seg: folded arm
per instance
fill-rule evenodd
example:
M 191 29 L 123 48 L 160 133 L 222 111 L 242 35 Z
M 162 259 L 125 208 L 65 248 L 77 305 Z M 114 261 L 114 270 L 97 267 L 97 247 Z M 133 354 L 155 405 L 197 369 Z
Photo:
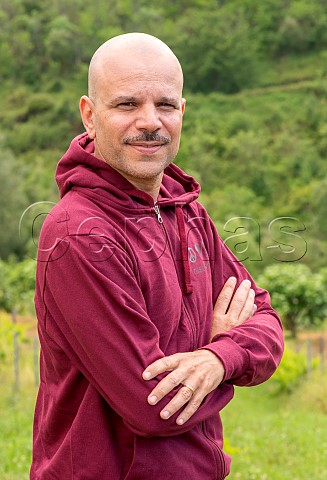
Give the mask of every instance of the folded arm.
M 165 372 L 171 372 L 161 380 L 148 396 L 149 405 L 155 405 L 159 402 L 175 388 L 179 386 L 181 387 L 174 397 L 163 407 L 160 413 L 161 418 L 168 419 L 186 405 L 185 409 L 177 416 L 176 423 L 182 425 L 191 418 L 200 406 L 207 395 L 216 389 L 222 381 L 225 375 L 224 365 L 216 355 L 208 350 L 203 349 L 192 352 L 175 354 L 158 360 L 147 367 L 143 374 L 144 380 L 150 380 Z M 226 282 L 219 295 L 214 307 L 211 334 L 211 338 L 234 327 L 243 323 L 253 315 L 257 308 L 254 302 L 254 293 L 249 280 L 244 280 L 236 290 L 236 277 L 230 277 Z

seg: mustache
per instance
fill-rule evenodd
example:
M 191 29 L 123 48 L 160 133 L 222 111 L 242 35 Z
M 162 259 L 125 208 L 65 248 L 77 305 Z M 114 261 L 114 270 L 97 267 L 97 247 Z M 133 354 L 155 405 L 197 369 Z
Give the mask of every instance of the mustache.
M 127 137 L 123 140 L 124 144 L 128 144 L 138 142 L 156 142 L 164 144 L 166 144 L 170 143 L 170 138 L 165 136 L 162 136 L 155 132 L 145 132 L 141 135 L 132 137 Z

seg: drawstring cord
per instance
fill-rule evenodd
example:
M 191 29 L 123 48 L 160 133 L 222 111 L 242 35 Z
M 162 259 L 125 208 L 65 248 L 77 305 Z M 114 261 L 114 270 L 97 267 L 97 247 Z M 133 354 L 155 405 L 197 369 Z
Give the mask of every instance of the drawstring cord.
M 191 274 L 188 256 L 187 239 L 186 234 L 185 221 L 184 214 L 182 209 L 183 205 L 176 205 L 176 212 L 178 228 L 180 239 L 181 253 L 183 270 L 184 286 L 184 291 L 187 295 L 193 292 L 193 287 L 191 281 Z

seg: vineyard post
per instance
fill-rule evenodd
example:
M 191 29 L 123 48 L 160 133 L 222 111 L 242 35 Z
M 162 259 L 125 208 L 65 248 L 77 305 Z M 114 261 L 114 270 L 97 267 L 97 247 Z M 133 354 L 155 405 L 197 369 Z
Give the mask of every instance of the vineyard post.
M 307 349 L 306 347 L 307 353 L 307 371 L 308 375 L 311 371 L 312 367 L 312 344 L 311 339 L 307 339 L 306 343 Z
M 325 363 L 325 340 L 323 336 L 321 336 L 320 339 L 319 343 L 320 357 L 320 366 L 322 372 L 324 369 Z

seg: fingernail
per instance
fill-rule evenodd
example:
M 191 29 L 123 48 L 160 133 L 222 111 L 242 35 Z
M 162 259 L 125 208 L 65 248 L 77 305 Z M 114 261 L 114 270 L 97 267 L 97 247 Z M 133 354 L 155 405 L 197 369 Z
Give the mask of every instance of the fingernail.
M 234 276 L 231 277 L 228 279 L 234 283 L 236 283 L 237 280 L 236 277 L 232 277 Z
M 170 414 L 169 411 L 165 410 L 166 411 L 161 412 L 161 417 L 165 419 L 169 418 Z
M 148 401 L 150 404 L 154 404 L 156 403 L 158 399 L 157 400 L 157 396 L 153 395 L 149 397 Z
M 244 281 L 243 279 L 243 284 L 247 285 L 251 285 L 251 284 L 250 280 L 246 279 Z
M 143 378 L 146 379 L 150 379 L 151 377 L 151 373 L 147 371 L 143 372 Z
M 177 420 L 177 422 L 180 426 L 181 425 L 184 423 L 184 419 L 182 418 L 181 418 Z

